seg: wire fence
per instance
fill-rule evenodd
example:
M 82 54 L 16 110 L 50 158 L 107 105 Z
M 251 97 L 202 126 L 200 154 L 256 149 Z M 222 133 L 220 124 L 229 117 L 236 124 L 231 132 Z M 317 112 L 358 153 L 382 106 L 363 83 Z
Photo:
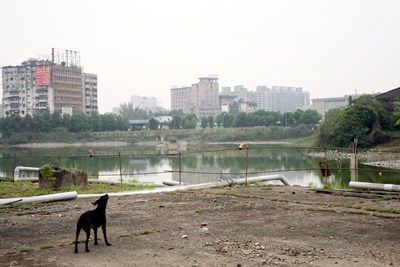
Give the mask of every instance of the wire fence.
M 364 162 L 369 161 L 378 161 L 398 157 L 389 153 L 377 153 L 369 155 L 368 159 L 348 149 L 320 147 L 290 146 L 276 145 L 247 144 L 241 147 L 234 146 L 211 149 L 204 149 L 196 151 L 170 151 L 163 153 L 148 151 L 129 151 L 123 150 L 119 152 L 90 150 L 85 154 L 80 153 L 68 155 L 40 155 L 23 153 L 3 154 L 0 158 L 0 176 L 13 180 L 17 166 L 38 167 L 49 164 L 64 168 L 73 168 L 80 169 L 87 173 L 89 178 L 119 181 L 128 180 L 146 181 L 146 176 L 154 180 L 166 179 L 189 184 L 223 180 L 231 178 L 244 178 L 275 173 L 281 173 L 289 176 L 293 175 L 291 181 L 310 176 L 309 183 L 317 179 L 320 183 L 329 182 L 333 179 L 346 181 L 360 178 L 369 181 L 389 181 L 396 184 L 400 184 L 400 170 L 375 167 L 361 164 L 351 166 L 350 161 L 351 155 L 355 155 L 358 161 Z M 325 167 L 321 167 L 321 163 L 326 164 Z M 36 175 L 27 172 L 26 175 Z

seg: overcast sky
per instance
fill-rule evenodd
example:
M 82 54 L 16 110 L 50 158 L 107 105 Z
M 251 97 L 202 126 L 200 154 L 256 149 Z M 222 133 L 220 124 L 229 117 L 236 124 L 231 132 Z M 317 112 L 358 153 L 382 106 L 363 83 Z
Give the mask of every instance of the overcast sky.
M 99 113 L 109 112 L 122 103 L 129 101 L 132 95 L 155 97 L 170 110 L 170 90 L 172 86 L 188 86 L 198 82 L 198 78 L 212 74 L 218 75 L 220 88 L 226 86 L 242 85 L 254 92 L 257 85 L 276 86 L 298 86 L 309 92 L 311 98 L 343 96 L 347 94 L 384 92 L 400 86 L 400 1 L 396 0 L 241 0 L 83 0 L 15 0 L 2 1 L 0 11 L 0 66 L 17 65 L 28 58 L 51 53 L 51 47 L 81 52 L 81 64 L 86 72 L 98 74 Z

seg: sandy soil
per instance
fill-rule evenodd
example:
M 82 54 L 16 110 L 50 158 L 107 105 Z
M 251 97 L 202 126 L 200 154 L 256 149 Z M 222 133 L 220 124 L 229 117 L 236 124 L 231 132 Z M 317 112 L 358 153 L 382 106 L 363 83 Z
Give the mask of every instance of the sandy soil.
M 74 254 L 73 240 L 77 218 L 83 211 L 94 208 L 90 203 L 95 199 L 85 199 L 49 204 L 29 209 L 15 208 L 0 210 L 0 266 L 382 266 L 399 265 L 400 257 L 398 251 L 400 227 L 398 210 L 399 198 L 369 198 L 318 193 L 308 188 L 280 186 L 266 187 L 232 187 L 171 193 L 162 193 L 110 198 L 107 211 L 108 225 L 108 238 L 113 246 L 106 246 L 102 238 L 96 247 L 91 239 L 89 254 L 84 252 L 84 244 L 79 244 L 79 254 Z M 23 252 L 22 248 L 33 251 Z

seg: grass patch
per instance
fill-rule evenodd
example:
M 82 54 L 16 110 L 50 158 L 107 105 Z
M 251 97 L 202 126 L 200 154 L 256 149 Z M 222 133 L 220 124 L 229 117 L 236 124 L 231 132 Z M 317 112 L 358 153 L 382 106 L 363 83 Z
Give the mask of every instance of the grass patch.
M 87 240 L 79 239 L 77 243 L 80 244 L 87 242 L 85 241 Z M 74 240 L 72 241 L 71 242 L 70 244 L 72 245 L 75 245 L 76 241 Z
M 154 232 L 154 231 L 147 229 L 141 232 L 137 233 L 137 235 L 147 235 L 155 233 Z
M 378 208 L 358 205 L 353 203 L 336 203 L 316 202 L 292 200 L 280 198 L 264 196 L 248 195 L 237 192 L 229 191 L 216 193 L 219 195 L 223 195 L 234 196 L 238 198 L 245 198 L 262 199 L 267 200 L 272 202 L 291 203 L 301 205 L 315 206 L 319 206 L 322 208 L 311 207 L 306 210 L 323 211 L 338 212 L 333 208 L 344 208 L 349 209 L 341 212 L 346 213 L 367 215 L 371 215 L 383 218 L 400 218 L 400 216 L 394 216 L 390 214 L 400 214 L 400 209 L 394 208 Z M 379 212 L 377 213 L 369 213 L 371 212 Z M 235 200 L 238 202 L 240 200 Z
M 18 205 L 18 210 L 23 211 L 21 212 L 22 214 L 24 210 L 30 210 L 39 207 L 52 205 L 54 203 L 31 203 L 27 204 L 24 204 Z M 14 210 L 14 206 L 3 206 L 5 207 L 0 207 L 0 214 L 2 213 L 6 213 L 10 211 L 10 210 Z
M 16 249 L 20 252 L 25 252 L 26 253 L 34 251 L 34 249 L 30 247 L 20 247 L 22 248 L 18 248 Z
M 400 218 L 400 216 L 394 216 L 387 214 L 373 213 L 372 216 L 373 216 L 386 219 L 396 219 Z
M 338 181 L 335 181 L 331 183 L 324 183 L 323 185 L 323 189 L 330 190 L 335 190 L 339 189 L 346 190 L 350 189 L 349 185 L 348 184 L 344 184 Z
M 308 207 L 310 208 L 306 208 L 305 210 L 310 211 L 325 212 L 334 212 L 332 213 L 338 212 L 334 209 L 328 208 L 316 208 Z
M 202 208 L 198 208 L 200 209 L 195 210 L 195 213 L 202 213 L 206 212 L 206 209 Z
M 53 245 L 49 244 L 44 244 L 40 246 L 40 249 L 49 249 L 55 247 Z
M 74 187 L 67 188 L 60 190 L 55 191 L 51 189 L 40 189 L 38 182 L 24 181 L 18 182 L 4 181 L 0 181 L 0 195 L 4 198 L 13 198 L 35 196 L 65 192 L 73 191 L 77 191 L 78 194 L 90 194 L 107 193 L 125 191 L 141 190 L 155 188 L 154 184 L 148 183 L 142 183 L 135 185 L 130 185 L 117 183 L 113 184 L 103 183 L 89 183 L 86 188 Z

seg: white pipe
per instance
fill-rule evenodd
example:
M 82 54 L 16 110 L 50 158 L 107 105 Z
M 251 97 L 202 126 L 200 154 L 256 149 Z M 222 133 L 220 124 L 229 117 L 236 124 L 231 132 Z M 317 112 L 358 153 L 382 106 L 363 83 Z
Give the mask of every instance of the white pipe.
M 227 181 L 213 182 L 200 184 L 190 185 L 181 185 L 145 190 L 129 191 L 113 193 L 108 193 L 109 196 L 125 196 L 146 194 L 153 193 L 159 193 L 172 192 L 182 190 L 190 190 L 211 188 L 216 187 L 220 187 L 235 184 L 241 184 L 259 182 L 275 180 L 279 180 L 286 185 L 290 185 L 285 176 L 281 174 L 275 174 L 271 175 L 256 177 L 236 179 L 231 179 Z M 77 199 L 83 198 L 87 198 L 98 197 L 105 194 L 82 194 L 78 195 Z
M 121 196 L 138 195 L 152 193 L 159 193 L 172 192 L 182 190 L 189 190 L 204 189 L 225 186 L 235 184 L 243 184 L 248 183 L 268 181 L 275 180 L 279 180 L 286 185 L 290 185 L 285 176 L 281 174 L 277 174 L 273 175 L 269 175 L 265 176 L 255 177 L 236 179 L 231 179 L 227 181 L 222 181 L 191 185 L 184 185 L 158 188 L 149 190 L 128 191 L 124 192 L 112 193 L 108 193 L 109 196 Z M 58 201 L 66 200 L 70 200 L 78 198 L 85 198 L 98 197 L 105 194 L 82 194 L 78 195 L 76 191 L 72 191 L 74 192 L 69 192 L 54 194 L 30 197 L 22 198 L 16 198 L 0 199 L 0 205 L 10 204 L 15 203 L 21 204 L 30 203 L 37 202 L 35 203 Z
M 179 181 L 169 180 L 166 180 L 162 181 L 162 184 L 169 186 L 184 185 L 186 185 L 186 183 L 179 183 Z
M 18 204 L 35 203 L 50 202 L 68 200 L 76 199 L 78 195 L 76 191 L 72 191 L 74 192 L 67 192 L 54 194 L 38 196 L 22 198 L 16 198 L 0 199 L 0 205 L 16 203 Z
M 40 179 L 38 178 L 30 178 L 26 179 L 20 178 L 20 172 L 23 171 L 39 171 L 39 168 L 35 167 L 31 167 L 17 166 L 14 170 L 14 181 L 26 181 L 24 180 L 36 181 Z
M 387 191 L 391 191 L 400 192 L 400 185 L 390 184 L 386 184 L 372 183 L 362 182 L 350 181 L 349 186 L 353 188 L 363 189 L 380 190 Z

